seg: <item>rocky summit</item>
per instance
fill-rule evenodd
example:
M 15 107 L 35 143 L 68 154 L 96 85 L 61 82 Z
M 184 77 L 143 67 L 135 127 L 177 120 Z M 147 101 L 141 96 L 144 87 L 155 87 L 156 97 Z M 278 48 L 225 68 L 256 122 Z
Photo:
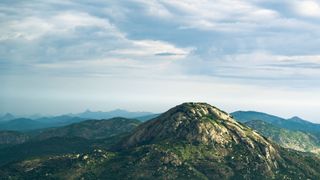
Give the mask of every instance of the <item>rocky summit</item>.
M 117 142 L 105 144 L 101 141 L 93 152 L 81 154 L 65 154 L 52 157 L 44 156 L 34 157 L 24 161 L 12 163 L 2 167 L 0 172 L 8 177 L 18 179 L 22 177 L 37 179 L 51 178 L 62 179 L 320 179 L 320 160 L 315 156 L 285 149 L 275 144 L 245 125 L 237 122 L 227 113 L 215 107 L 205 103 L 184 103 L 171 109 L 157 117 L 140 125 L 127 135 L 111 138 Z
M 193 144 L 209 145 L 213 147 L 218 146 L 219 148 L 224 147 L 229 147 L 235 145 L 242 145 L 249 150 L 254 150 L 255 149 L 259 151 L 260 155 L 266 159 L 270 166 L 276 167 L 276 162 L 272 161 L 279 156 L 271 143 L 262 136 L 253 131 L 249 128 L 238 123 L 227 113 L 217 108 L 206 103 L 185 103 L 171 109 L 157 118 L 150 121 L 137 128 L 124 142 L 123 147 L 129 147 L 141 145 L 147 143 L 151 143 L 160 142 L 165 140 L 174 142 L 181 141 Z
M 266 139 L 250 129 L 238 123 L 228 114 L 222 111 L 217 108 L 205 103 L 185 103 L 171 109 L 157 118 L 150 121 L 137 128 L 129 138 L 124 146 L 130 147 L 148 142 L 149 143 L 156 141 L 168 139 L 184 140 L 190 143 L 199 143 L 225 146 L 233 142 L 237 144 L 241 143 L 245 144 L 250 148 L 255 148 L 257 143 L 273 151 L 271 146 Z
M 160 144 L 170 144 L 173 146 L 179 146 L 179 144 L 184 143 L 188 146 L 193 146 L 207 149 L 207 151 L 220 157 L 219 161 L 226 157 L 230 157 L 233 161 L 243 161 L 249 164 L 252 162 L 259 163 L 262 172 L 270 175 L 274 175 L 270 170 L 278 168 L 278 164 L 277 159 L 281 158 L 276 148 L 268 140 L 251 129 L 237 122 L 227 113 L 217 108 L 206 103 L 184 103 L 173 108 L 156 118 L 140 126 L 129 136 L 121 144 L 122 148 L 132 148 L 145 145 Z M 234 153 L 238 150 L 254 157 L 255 161 L 249 162 L 249 158 L 240 153 Z M 257 168 L 252 166 L 252 172 Z

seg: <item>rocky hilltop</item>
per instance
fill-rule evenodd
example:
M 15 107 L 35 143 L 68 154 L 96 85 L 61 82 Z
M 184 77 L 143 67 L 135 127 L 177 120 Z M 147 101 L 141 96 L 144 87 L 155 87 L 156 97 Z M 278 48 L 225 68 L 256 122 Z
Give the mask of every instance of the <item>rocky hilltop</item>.
M 148 143 L 155 143 L 163 141 L 176 142 L 181 141 L 192 144 L 210 145 L 213 149 L 214 147 L 225 148 L 230 148 L 233 146 L 242 145 L 249 151 L 257 151 L 261 157 L 268 163 L 268 168 L 278 166 L 275 160 L 279 155 L 271 143 L 262 136 L 253 131 L 249 128 L 238 123 L 227 113 L 217 108 L 206 103 L 185 103 L 171 109 L 158 117 L 140 126 L 124 141 L 123 146 L 127 148 L 129 147 L 136 146 Z
M 134 146 L 148 142 L 149 143 L 167 139 L 176 140 L 184 140 L 190 143 L 197 143 L 225 146 L 231 143 L 240 144 L 244 144 L 248 146 L 248 148 L 254 148 L 260 146 L 264 146 L 272 151 L 272 147 L 266 139 L 249 128 L 238 123 L 228 114 L 222 111 L 217 108 L 205 103 L 185 103 L 171 109 L 158 117 L 138 127 L 127 140 L 123 147 L 129 147 Z M 259 142 L 259 146 L 255 144 Z

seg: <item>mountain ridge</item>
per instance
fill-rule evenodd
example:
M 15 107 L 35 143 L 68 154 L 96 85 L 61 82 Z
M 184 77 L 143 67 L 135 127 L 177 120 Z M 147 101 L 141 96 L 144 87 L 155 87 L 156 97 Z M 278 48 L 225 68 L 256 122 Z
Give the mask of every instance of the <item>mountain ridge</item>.
M 311 152 L 320 155 L 320 139 L 318 139 L 315 135 L 308 133 L 300 131 L 292 130 L 287 129 L 278 127 L 270 123 L 264 122 L 266 121 L 257 120 L 253 120 L 251 121 L 245 122 L 245 124 L 258 132 L 268 138 L 275 142 L 283 147 L 293 149 L 298 151 L 307 152 Z
M 294 117 L 287 119 L 283 118 L 273 115 L 261 112 L 253 111 L 237 111 L 230 114 L 238 121 L 244 123 L 248 121 L 255 120 L 261 120 L 270 123 L 279 127 L 288 129 L 314 133 L 320 133 L 320 124 L 319 124 L 304 120 L 298 117 Z

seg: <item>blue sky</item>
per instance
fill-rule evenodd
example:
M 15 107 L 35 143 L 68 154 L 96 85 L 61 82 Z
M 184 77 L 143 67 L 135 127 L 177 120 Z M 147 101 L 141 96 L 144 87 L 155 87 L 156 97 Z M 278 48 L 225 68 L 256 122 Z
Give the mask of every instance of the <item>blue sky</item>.
M 286 117 L 297 115 L 320 123 L 318 110 L 320 106 L 320 0 L 285 0 L 281 1 L 269 0 L 217 0 L 213 1 L 205 0 L 124 0 L 120 1 L 84 0 L 50 0 L 44 1 L 36 0 L 22 1 L 2 0 L 0 4 L 0 78 L 1 82 L 0 103 L 1 113 L 9 112 L 23 114 L 41 113 L 52 114 L 83 111 L 88 108 L 94 110 L 109 110 L 117 108 L 146 111 L 160 112 L 185 101 L 205 101 L 228 111 L 243 110 L 254 110 L 263 111 Z

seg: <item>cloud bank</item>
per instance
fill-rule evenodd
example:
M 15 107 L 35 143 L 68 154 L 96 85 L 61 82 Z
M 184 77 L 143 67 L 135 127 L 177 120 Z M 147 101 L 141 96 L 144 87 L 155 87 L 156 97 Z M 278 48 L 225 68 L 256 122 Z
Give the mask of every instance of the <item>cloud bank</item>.
M 239 1 L 233 0 L 200 1 L 188 0 L 181 1 L 171 0 L 127 0 L 119 1 L 51 0 L 45 1 L 32 0 L 28 1 L 0 1 L 0 78 L 4 85 L 1 93 L 2 107 L 3 111 L 33 111 L 22 106 L 18 110 L 14 110 L 15 106 L 31 96 L 33 91 L 37 93 L 43 92 L 62 101 L 54 104 L 60 104 L 75 88 L 84 90 L 88 86 L 92 86 L 92 93 L 104 89 L 106 93 L 112 94 L 119 100 L 105 98 L 105 101 L 110 100 L 110 107 L 138 102 L 146 106 L 167 97 L 171 97 L 171 104 L 194 100 L 210 101 L 211 96 L 217 99 L 217 103 L 225 104 L 229 96 L 234 96 L 235 104 L 240 105 L 241 95 L 229 89 L 252 89 L 257 92 L 257 99 L 261 102 L 267 102 L 269 109 L 273 111 L 272 104 L 285 104 L 290 106 L 290 98 L 309 99 L 310 109 L 320 106 L 314 102 L 320 98 L 316 91 L 320 89 L 320 54 L 319 50 L 320 40 L 320 0 L 286 0 L 282 1 L 252 0 Z M 209 92 L 193 87 L 200 82 L 202 87 L 222 86 L 225 90 Z M 271 100 L 261 97 L 268 93 L 263 90 L 273 88 L 277 93 L 270 92 Z M 62 86 L 70 84 L 70 78 L 79 84 L 63 90 Z M 120 91 L 125 85 L 131 85 L 132 89 L 129 93 Z M 140 96 L 139 92 L 146 97 L 144 102 L 132 96 Z M 168 82 L 173 92 L 163 90 L 166 86 L 164 82 Z M 78 97 L 87 97 L 89 92 L 85 91 Z M 278 96 L 286 91 L 293 96 Z M 118 99 L 122 96 L 128 98 L 127 102 Z M 184 92 L 174 91 L 185 86 Z M 207 99 L 199 94 L 204 92 L 207 94 Z M 107 108 L 102 103 L 96 108 Z M 45 85 L 52 80 L 54 86 Z M 169 106 L 163 102 L 160 107 Z M 39 104 L 34 107 L 47 107 Z M 135 81 L 139 86 L 130 84 Z M 68 92 L 60 94 L 60 90 Z M 86 108 L 81 105 L 77 109 Z M 38 84 L 44 84 L 43 88 Z M 53 101 L 49 99 L 47 104 Z

